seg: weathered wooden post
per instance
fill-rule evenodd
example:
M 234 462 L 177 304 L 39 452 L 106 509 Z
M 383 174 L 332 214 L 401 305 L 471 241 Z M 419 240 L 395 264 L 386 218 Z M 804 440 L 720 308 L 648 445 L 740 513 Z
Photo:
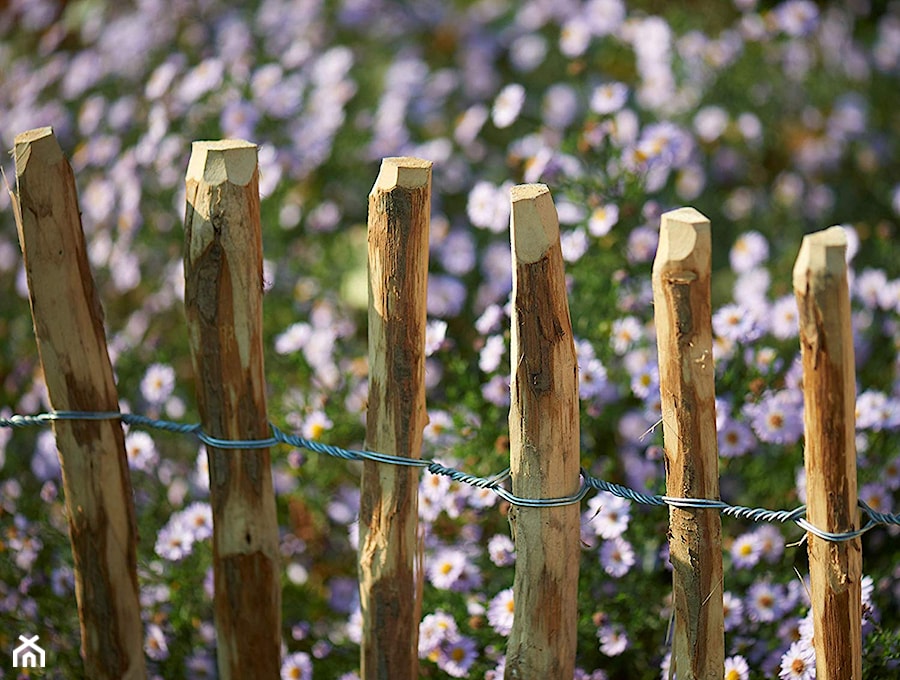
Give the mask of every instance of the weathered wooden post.
M 577 362 L 568 305 L 556 210 L 547 186 L 539 184 L 519 185 L 511 189 L 511 231 L 513 278 L 513 300 L 511 354 L 510 463 L 513 494 L 521 497 L 550 498 L 571 496 L 579 490 L 580 455 Z M 577 594 L 580 547 L 580 509 L 578 503 L 557 507 L 511 507 L 510 520 L 517 553 L 514 581 L 515 618 L 507 646 L 506 679 L 572 678 L 577 644 Z
M 51 128 L 44 127 L 16 135 L 15 156 L 18 191 L 15 214 L 26 270 L 34 327 L 49 400 L 54 410 L 119 412 L 119 404 L 103 326 L 103 315 L 87 258 L 74 177 Z M 112 420 L 61 420 L 53 423 L 60 456 L 70 538 L 74 557 L 75 583 L 86 677 L 101 679 L 146 678 L 136 564 L 136 532 L 132 490 L 120 421 Z
M 662 214 L 659 244 L 652 275 L 668 497 L 719 499 L 719 487 L 710 291 L 711 259 L 710 221 L 693 208 L 684 208 Z M 673 568 L 674 629 L 671 662 L 679 680 L 721 680 L 724 670 L 723 576 L 720 514 L 714 509 L 670 508 L 670 558 Z
M 855 430 L 855 388 L 854 353 L 846 259 L 846 236 L 840 226 L 804 236 L 793 272 L 793 284 L 798 306 L 803 374 L 805 441 L 805 464 L 807 484 L 807 521 L 820 530 L 837 533 L 858 530 Z M 817 677 L 821 680 L 857 680 L 862 677 L 861 656 L 861 540 L 857 538 L 841 542 L 828 541 L 808 532 L 808 547 Z
M 420 459 L 423 433 L 427 420 L 424 377 L 426 309 L 432 163 L 413 157 L 385 158 L 369 198 L 368 237 L 369 301 L 368 323 L 369 377 L 366 448 L 383 453 Z M 363 626 L 361 648 L 361 678 L 387 680 L 418 677 L 418 627 L 420 615 L 417 580 L 424 576 L 413 572 L 418 553 L 417 522 L 418 469 L 365 461 L 362 475 L 359 530 L 359 576 Z
M 199 408 L 204 432 L 216 438 L 238 440 L 265 439 L 271 436 L 267 415 L 263 355 L 262 316 L 263 273 L 258 180 L 257 147 L 246 141 L 194 142 L 186 177 L 185 257 L 185 307 Z M 280 569 L 277 520 L 268 449 L 222 449 L 208 446 L 210 495 L 213 517 L 213 547 L 218 670 L 223 679 L 279 678 L 281 648 Z

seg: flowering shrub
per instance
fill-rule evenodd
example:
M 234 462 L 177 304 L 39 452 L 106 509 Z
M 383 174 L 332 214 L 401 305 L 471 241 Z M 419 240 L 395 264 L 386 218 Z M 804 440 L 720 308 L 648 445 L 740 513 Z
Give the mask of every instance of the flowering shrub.
M 664 488 L 650 274 L 662 211 L 691 203 L 713 220 L 714 327 L 722 498 L 734 504 L 785 508 L 803 504 L 802 416 L 796 311 L 788 276 L 803 234 L 838 223 L 848 232 L 858 383 L 857 444 L 861 498 L 877 510 L 895 512 L 900 492 L 900 261 L 896 244 L 900 199 L 896 106 L 900 53 L 900 13 L 895 3 L 732 0 L 689 4 L 604 0 L 437 2 L 258 0 L 235 6 L 213 0 L 127 2 L 16 0 L 0 6 L 0 134 L 7 149 L 19 131 L 52 124 L 75 168 L 89 255 L 104 305 L 109 343 L 124 410 L 196 422 L 182 303 L 183 178 L 192 139 L 240 137 L 259 143 L 271 418 L 287 430 L 347 447 L 362 447 L 366 392 L 365 200 L 384 155 L 415 155 L 434 161 L 427 373 L 430 416 L 423 455 L 485 475 L 506 467 L 509 363 L 508 300 L 511 289 L 508 187 L 538 180 L 551 186 L 559 213 L 580 371 L 583 464 L 592 474 L 652 493 Z M 206 452 L 186 437 L 133 430 L 126 436 L 139 526 L 139 578 L 148 665 L 159 678 L 216 676 Z M 355 678 L 361 622 L 355 576 L 359 467 L 282 448 L 273 455 L 283 558 L 284 678 Z M 419 488 L 426 577 L 419 646 L 422 678 L 502 678 L 505 644 L 515 610 L 511 589 L 515 558 L 503 505 L 494 494 L 424 474 Z M 578 678 L 667 678 L 670 609 L 665 512 L 601 494 L 583 503 Z M 20 632 L 40 633 L 51 674 L 81 677 L 73 579 L 56 449 L 50 432 L 0 430 L 0 574 L 0 647 L 9 648 Z M 724 518 L 727 679 L 813 677 L 806 553 L 796 526 L 760 525 Z M 0 298 L 0 367 L 3 415 L 47 410 L 9 197 L 0 191 L 0 276 L 11 293 Z M 900 559 L 895 528 L 877 528 L 864 536 L 864 667 L 872 679 L 895 673 L 900 653 Z

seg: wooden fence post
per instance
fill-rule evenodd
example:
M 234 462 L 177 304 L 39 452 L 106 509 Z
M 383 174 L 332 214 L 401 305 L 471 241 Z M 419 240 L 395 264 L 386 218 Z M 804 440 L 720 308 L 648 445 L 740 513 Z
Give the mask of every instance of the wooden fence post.
M 185 307 L 199 409 L 205 433 L 222 439 L 264 439 L 271 436 L 267 415 L 263 355 L 262 316 L 263 273 L 258 180 L 257 146 L 243 141 L 194 142 L 186 177 L 185 258 Z M 281 628 L 278 529 L 268 449 L 221 449 L 208 446 L 213 548 L 218 669 L 222 679 L 264 678 L 274 679 L 280 676 Z
M 711 239 L 709 220 L 693 208 L 684 208 L 662 214 L 659 244 L 652 275 L 668 497 L 719 499 L 717 434 L 715 424 L 715 394 L 710 301 Z M 723 577 L 720 515 L 715 509 L 684 509 L 670 508 L 670 558 L 673 568 L 674 628 L 671 663 L 679 680 L 721 680 L 724 668 Z
M 858 529 L 855 430 L 855 383 L 854 352 L 846 262 L 846 237 L 840 226 L 804 236 L 793 272 L 793 284 L 798 306 L 803 375 L 805 440 L 805 464 L 807 484 L 807 520 L 816 528 L 830 532 L 844 532 Z M 859 538 L 841 542 L 827 541 L 811 533 L 807 534 L 817 676 L 821 680 L 857 680 L 862 677 L 861 656 L 861 542 Z
M 103 315 L 87 258 L 74 177 L 51 128 L 47 127 L 24 132 L 15 138 L 15 157 L 18 191 L 15 214 L 26 270 L 34 327 L 50 403 L 54 410 L 119 412 L 119 404 L 103 326 Z M 146 677 L 136 566 L 136 532 L 132 490 L 121 423 L 111 420 L 55 421 L 54 429 L 60 456 L 70 538 L 74 557 L 76 593 L 86 677 L 105 679 Z
M 511 189 L 511 232 L 513 275 L 513 299 L 511 353 L 510 462 L 513 493 L 521 497 L 548 498 L 570 496 L 578 491 L 580 463 L 578 370 L 567 297 L 556 210 L 547 186 L 541 184 L 518 185 Z M 509 516 L 517 553 L 514 582 L 515 615 L 508 643 L 506 679 L 572 678 L 577 644 L 577 596 L 580 551 L 580 508 L 578 503 L 552 508 L 511 507 Z
M 432 162 L 413 157 L 385 158 L 369 198 L 368 237 L 369 301 L 368 323 L 369 377 L 366 446 L 371 451 L 420 459 L 423 433 L 427 421 L 424 374 L 427 283 Z M 361 646 L 361 678 L 387 680 L 418 677 L 418 629 L 421 606 L 417 596 L 423 574 L 414 572 L 419 553 L 417 533 L 418 469 L 365 461 L 361 485 L 359 532 L 359 576 L 363 626 Z

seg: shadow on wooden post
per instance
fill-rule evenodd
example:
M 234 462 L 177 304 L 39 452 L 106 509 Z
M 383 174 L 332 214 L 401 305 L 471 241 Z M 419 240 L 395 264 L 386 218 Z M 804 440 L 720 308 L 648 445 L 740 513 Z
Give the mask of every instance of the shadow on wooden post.
M 257 146 L 244 141 L 195 142 L 186 176 L 185 259 L 185 307 L 199 408 L 204 431 L 213 437 L 236 440 L 263 439 L 271 437 L 266 408 L 262 327 L 262 254 L 258 180 Z M 276 512 L 268 449 L 219 449 L 208 446 L 215 591 L 215 617 L 219 673 L 222 680 L 275 679 L 280 675 L 281 631 L 280 561 Z
M 368 322 L 369 376 L 366 446 L 371 451 L 420 459 L 424 427 L 427 423 L 425 392 L 425 328 L 431 194 L 431 162 L 413 157 L 385 158 L 369 197 L 368 236 L 369 300 Z M 361 676 L 365 680 L 395 680 L 418 677 L 418 627 L 420 612 L 421 569 L 416 575 L 414 565 L 422 563 L 417 535 L 418 469 L 364 461 L 361 487 L 359 533 L 359 580 L 362 615 Z
M 119 404 L 103 326 L 103 315 L 88 262 L 73 173 L 50 127 L 27 131 L 14 138 L 18 196 L 15 213 L 24 259 L 36 337 L 50 403 L 54 410 L 119 412 Z M 99 679 L 146 678 L 136 565 L 136 533 L 132 490 L 121 423 L 115 420 L 55 421 L 53 426 L 60 455 L 67 515 L 74 560 L 76 590 L 86 677 Z
M 715 382 L 712 342 L 710 286 L 711 264 L 710 222 L 694 208 L 684 208 L 662 214 L 659 244 L 652 275 L 667 483 L 666 494 L 672 497 L 719 499 L 718 455 L 715 416 Z M 679 680 L 722 680 L 724 669 L 723 575 L 720 514 L 715 509 L 684 509 L 670 508 L 670 558 L 673 568 L 674 625 L 671 664 Z
M 807 519 L 815 528 L 830 532 L 846 532 L 858 529 L 856 449 L 855 442 L 855 368 L 846 259 L 846 237 L 841 227 L 832 228 L 805 236 L 793 272 L 793 284 L 799 312 L 801 353 L 803 369 Z M 859 537 L 847 541 L 831 542 L 807 533 L 817 678 L 821 680 L 857 680 L 862 677 L 861 655 L 861 542 Z
M 538 498 L 567 497 L 579 490 L 580 453 L 577 361 L 568 305 L 557 215 L 548 187 L 538 184 L 514 186 L 511 191 L 511 231 L 513 275 L 513 299 L 511 353 L 510 464 L 513 493 L 521 497 Z M 554 508 L 512 507 L 509 516 L 517 553 L 514 582 L 514 620 L 508 643 L 505 678 L 527 680 L 573 677 L 577 639 L 577 595 L 580 552 L 580 506 L 576 503 Z

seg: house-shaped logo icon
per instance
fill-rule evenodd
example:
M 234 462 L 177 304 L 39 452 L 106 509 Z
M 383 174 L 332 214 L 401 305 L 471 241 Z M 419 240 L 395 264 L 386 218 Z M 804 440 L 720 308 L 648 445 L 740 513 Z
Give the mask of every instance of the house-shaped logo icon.
M 22 643 L 12 651 L 13 668 L 19 667 L 24 668 L 44 668 L 45 662 L 45 650 L 36 644 L 40 636 L 27 637 L 20 634 L 19 639 Z

